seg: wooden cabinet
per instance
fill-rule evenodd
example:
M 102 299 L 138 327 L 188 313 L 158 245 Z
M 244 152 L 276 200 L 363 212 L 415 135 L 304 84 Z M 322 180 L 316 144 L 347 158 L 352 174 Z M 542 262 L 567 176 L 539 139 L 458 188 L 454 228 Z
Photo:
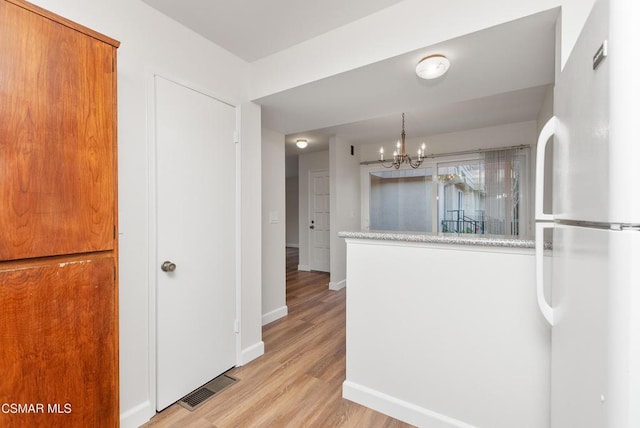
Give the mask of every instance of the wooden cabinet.
M 0 228 L 3 232 L 0 242 L 0 260 L 8 260 L 114 249 L 115 217 L 115 80 L 115 47 L 50 18 L 43 16 L 10 1 L 0 1 L 0 110 L 0 184 L 2 205 Z
M 116 41 L 21 0 L 0 0 L 0 416 L 0 426 L 117 426 L 119 422 L 118 379 L 117 287 L 116 71 Z
M 42 411 L 8 414 L 0 408 L 0 426 L 71 426 L 94 427 L 117 425 L 117 377 L 113 375 L 117 368 L 117 334 L 114 319 L 117 302 L 115 292 L 115 265 L 113 257 L 106 255 L 96 255 L 85 258 L 60 258 L 55 262 L 19 263 L 0 271 L 0 300 L 2 307 L 0 314 L 0 333 L 1 337 L 0 364 L 2 375 L 0 382 L 0 403 L 43 404 Z

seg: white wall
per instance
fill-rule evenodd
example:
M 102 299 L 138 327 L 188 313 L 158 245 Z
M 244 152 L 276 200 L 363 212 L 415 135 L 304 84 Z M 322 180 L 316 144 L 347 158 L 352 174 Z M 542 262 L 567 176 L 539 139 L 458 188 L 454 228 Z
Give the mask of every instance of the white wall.
M 419 0 L 405 0 L 378 12 L 262 59 L 251 64 L 251 81 L 250 98 L 254 99 L 360 67 L 395 56 L 421 49 L 441 42 L 559 6 L 563 8 L 562 22 L 561 61 L 564 64 L 587 17 L 595 0 L 494 0 L 488 8 L 486 3 L 473 0 L 457 0 L 434 2 Z M 291 64 L 304 64 L 304 67 L 292 67 Z
M 298 153 L 293 155 L 285 155 L 285 174 L 286 178 L 297 177 L 298 173 Z
M 542 128 L 548 120 L 550 118 L 553 116 L 554 102 L 554 86 L 550 85 L 546 91 L 542 106 L 538 116 L 536 127 L 536 132 L 538 135 Z
M 343 389 L 344 397 L 419 427 L 494 427 L 545 428 L 549 426 L 550 354 L 551 330 L 536 306 L 535 275 L 535 255 L 533 249 L 493 248 L 384 241 L 348 240 L 347 340 L 346 377 Z
M 264 354 L 264 344 L 262 340 L 262 312 L 261 231 L 262 221 L 261 210 L 261 171 L 262 167 L 261 148 L 261 107 L 250 102 L 241 104 L 240 119 L 241 127 L 240 131 L 241 149 L 240 169 L 241 173 L 240 199 L 241 229 L 240 244 L 241 248 L 240 261 L 241 295 L 240 316 L 240 342 L 241 353 L 238 364 L 242 365 Z
M 176 78 L 201 88 L 234 105 L 243 105 L 241 144 L 249 154 L 258 157 L 257 173 L 251 156 L 243 161 L 243 166 L 253 168 L 243 172 L 244 199 L 244 206 L 254 211 L 242 217 L 242 227 L 251 231 L 251 225 L 257 225 L 258 233 L 253 232 L 243 239 L 242 245 L 256 250 L 243 252 L 243 270 L 248 271 L 260 265 L 260 196 L 259 192 L 260 126 L 260 107 L 246 103 L 248 67 L 246 63 L 159 13 L 140 1 L 122 0 L 103 1 L 93 0 L 31 0 L 38 5 L 118 40 L 122 43 L 118 51 L 118 126 L 119 170 L 120 278 L 120 409 L 123 427 L 138 426 L 154 415 L 153 368 L 150 364 L 150 307 L 150 290 L 149 239 L 149 156 L 147 120 L 147 100 L 148 80 L 151 70 Z M 258 277 L 252 277 L 250 272 L 244 272 L 242 289 L 242 349 L 261 346 L 260 276 L 258 268 Z M 251 194 L 252 188 L 258 188 L 258 196 Z
M 286 276 L 285 225 L 287 221 L 285 210 L 285 135 L 280 133 L 263 128 L 262 133 L 262 271 L 262 325 L 266 324 L 287 315 L 286 296 Z
M 298 217 L 299 221 L 299 262 L 298 269 L 303 270 L 309 270 L 309 231 L 308 227 L 309 215 L 309 171 L 329 170 L 329 152 L 326 151 L 303 154 L 299 155 L 299 171 L 298 175 L 299 183 L 299 213 Z
M 346 244 L 344 239 L 337 236 L 340 231 L 355 231 L 360 230 L 361 204 L 360 165 L 358 148 L 354 146 L 354 154 L 351 156 L 351 143 L 334 136 L 330 140 L 329 154 L 330 158 L 330 245 L 330 281 L 329 288 L 335 290 L 346 287 Z
M 299 247 L 299 217 L 298 219 L 299 211 L 299 181 L 297 176 L 286 178 L 286 241 L 286 246 L 295 247 Z

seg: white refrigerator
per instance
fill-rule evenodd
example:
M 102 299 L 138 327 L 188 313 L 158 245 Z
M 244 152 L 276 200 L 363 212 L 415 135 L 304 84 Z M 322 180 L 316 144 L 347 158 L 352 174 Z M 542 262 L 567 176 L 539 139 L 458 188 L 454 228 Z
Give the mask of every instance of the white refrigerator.
M 536 189 L 536 236 L 538 304 L 544 316 L 552 326 L 551 369 L 551 428 L 640 428 L 640 2 L 636 0 L 597 0 L 572 52 L 556 81 L 554 96 L 554 116 L 542 130 L 538 143 Z M 553 208 L 551 214 L 542 210 L 545 145 L 552 138 L 553 144 Z M 553 228 L 552 266 L 542 264 L 544 228 Z M 545 274 L 551 283 L 544 284 Z

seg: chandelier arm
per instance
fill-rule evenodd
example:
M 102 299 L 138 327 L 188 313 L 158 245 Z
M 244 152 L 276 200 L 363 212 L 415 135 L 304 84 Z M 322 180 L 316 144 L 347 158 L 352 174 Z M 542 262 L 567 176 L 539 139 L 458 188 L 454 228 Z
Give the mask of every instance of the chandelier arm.
M 380 163 L 383 167 L 387 168 L 391 168 L 395 166 L 395 162 L 393 162 L 389 164 L 385 163 L 385 161 L 381 160 L 379 160 Z
M 419 159 L 415 161 L 413 161 L 409 155 L 406 155 L 405 160 L 405 162 L 409 164 L 412 168 L 416 169 L 417 168 L 422 164 L 423 160 L 421 159 Z
M 412 161 L 410 158 L 409 160 L 410 166 L 415 169 L 416 168 L 418 168 L 421 164 L 423 162 L 419 161 Z

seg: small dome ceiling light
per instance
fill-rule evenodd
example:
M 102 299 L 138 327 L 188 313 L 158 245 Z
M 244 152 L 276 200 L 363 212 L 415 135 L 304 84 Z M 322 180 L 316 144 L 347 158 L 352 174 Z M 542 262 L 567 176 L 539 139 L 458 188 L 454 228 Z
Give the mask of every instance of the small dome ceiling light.
M 306 139 L 298 139 L 296 142 L 297 147 L 301 149 L 303 149 L 307 147 L 308 143 Z
M 427 79 L 435 79 L 445 74 L 449 68 L 449 60 L 443 55 L 439 54 L 435 54 L 423 58 L 416 66 L 416 73 L 420 78 Z

